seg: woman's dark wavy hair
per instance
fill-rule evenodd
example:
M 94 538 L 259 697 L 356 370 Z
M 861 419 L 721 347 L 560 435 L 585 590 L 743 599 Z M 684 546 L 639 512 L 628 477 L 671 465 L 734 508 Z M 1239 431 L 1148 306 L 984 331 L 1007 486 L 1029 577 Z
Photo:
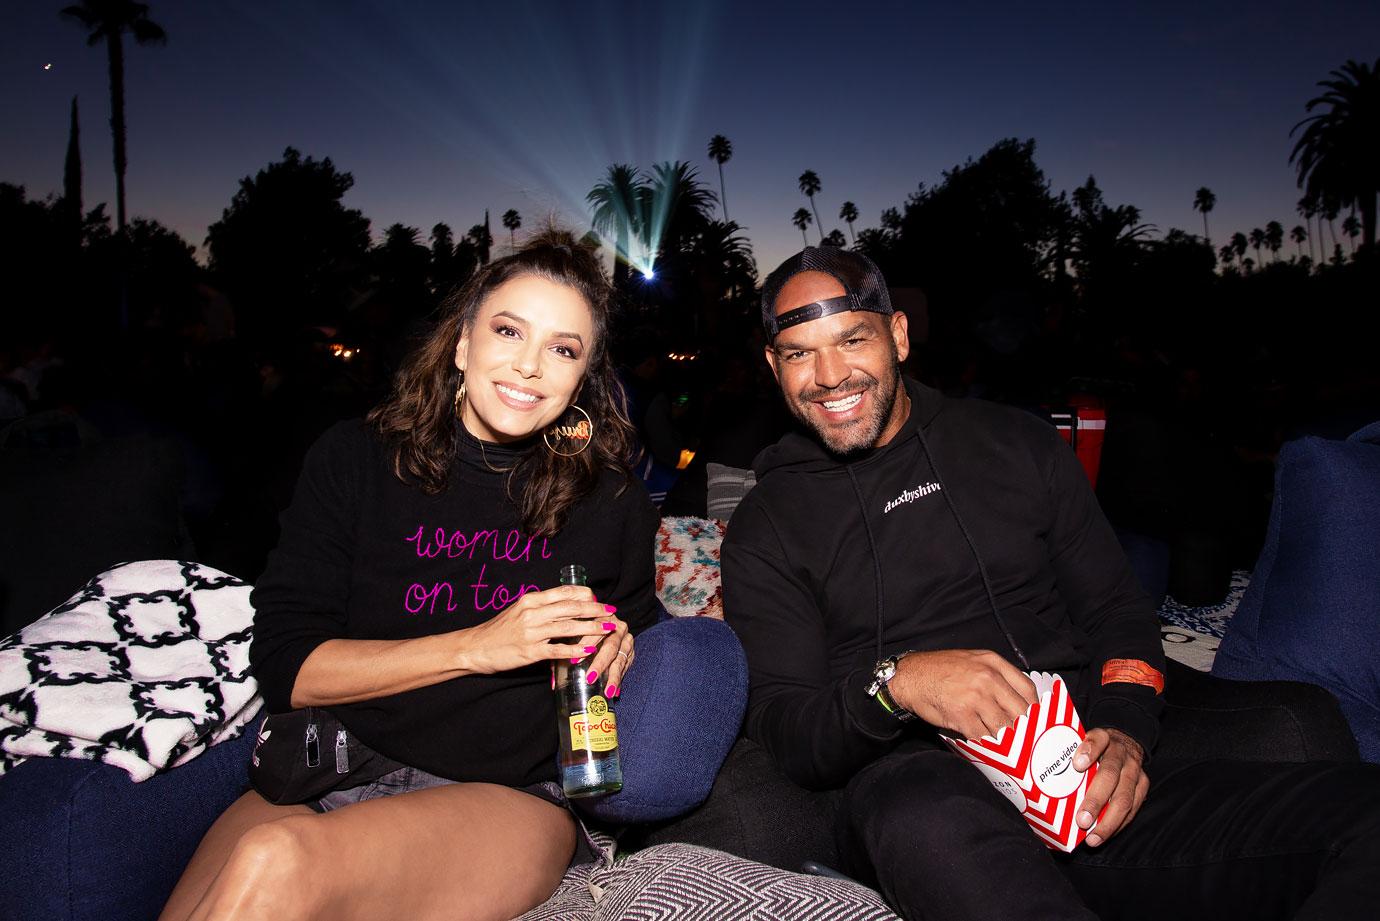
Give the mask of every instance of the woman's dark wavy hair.
M 564 457 L 551 452 L 540 439 L 505 476 L 505 490 L 518 507 L 525 531 L 553 535 L 564 526 L 574 505 L 593 491 L 604 468 L 628 474 L 626 461 L 631 455 L 633 430 L 625 411 L 625 393 L 616 375 L 608 349 L 612 291 L 596 251 L 577 242 L 571 233 L 553 229 L 537 234 L 517 252 L 481 267 L 477 274 L 442 303 L 440 320 L 430 337 L 410 355 L 396 377 L 393 393 L 366 417 L 392 449 L 394 474 L 431 495 L 443 491 L 456 447 L 458 422 L 453 401 L 461 378 L 453 359 L 462 332 L 472 327 L 482 303 L 502 284 L 517 277 L 535 276 L 570 287 L 581 295 L 592 312 L 594 333 L 578 401 L 593 422 L 594 434 L 589 447 L 576 457 Z M 521 484 L 521 496 L 513 496 L 514 486 Z

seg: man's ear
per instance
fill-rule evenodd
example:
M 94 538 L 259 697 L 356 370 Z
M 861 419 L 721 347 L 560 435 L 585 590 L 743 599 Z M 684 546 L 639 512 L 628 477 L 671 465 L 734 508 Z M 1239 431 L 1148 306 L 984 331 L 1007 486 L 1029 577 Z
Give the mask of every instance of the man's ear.
M 769 345 L 764 348 L 765 359 L 771 369 L 775 379 L 780 383 L 780 376 L 778 366 L 778 358 L 772 346 Z
M 890 330 L 896 349 L 899 362 L 904 362 L 909 355 L 908 320 L 904 312 L 896 310 L 890 318 Z

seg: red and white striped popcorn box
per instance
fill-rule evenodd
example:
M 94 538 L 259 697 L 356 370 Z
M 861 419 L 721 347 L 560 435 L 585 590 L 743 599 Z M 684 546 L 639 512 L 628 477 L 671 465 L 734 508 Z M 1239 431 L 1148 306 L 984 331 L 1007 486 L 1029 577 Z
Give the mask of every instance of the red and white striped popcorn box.
M 997 735 L 965 740 L 944 738 L 949 747 L 972 762 L 1023 815 L 1035 834 L 1050 848 L 1071 853 L 1088 833 L 1077 825 L 1074 818 L 1099 767 L 1095 763 L 1081 773 L 1072 768 L 1073 755 L 1086 734 L 1078 714 L 1061 676 L 1033 671 L 1027 675 L 1034 683 L 1039 697 L 1013 725 L 1004 728 Z

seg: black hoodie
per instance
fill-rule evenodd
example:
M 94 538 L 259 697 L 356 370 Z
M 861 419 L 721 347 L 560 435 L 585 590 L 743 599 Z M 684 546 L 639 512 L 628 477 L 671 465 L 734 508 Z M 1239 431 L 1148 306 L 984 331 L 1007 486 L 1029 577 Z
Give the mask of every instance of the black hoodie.
M 1156 740 L 1163 699 L 1146 685 L 1100 682 L 1103 663 L 1112 659 L 1138 659 L 1165 670 L 1157 621 L 1092 493 L 1080 464 L 1054 428 L 1028 412 L 974 400 L 953 400 L 907 378 L 912 411 L 890 444 L 842 461 L 805 433 L 793 432 L 758 456 L 754 464 L 759 481 L 734 514 L 721 552 L 726 616 L 746 648 L 752 679 L 746 734 L 766 746 L 789 776 L 808 787 L 834 787 L 905 738 L 933 736 L 920 723 L 901 724 L 864 692 L 875 663 L 884 655 L 909 650 L 990 648 L 1023 669 L 1062 673 L 1087 727 L 1120 728 L 1150 752 Z

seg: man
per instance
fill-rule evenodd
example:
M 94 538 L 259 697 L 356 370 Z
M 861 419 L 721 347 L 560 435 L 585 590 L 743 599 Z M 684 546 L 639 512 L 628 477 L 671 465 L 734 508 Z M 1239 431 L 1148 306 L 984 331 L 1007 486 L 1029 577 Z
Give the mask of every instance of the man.
M 1380 770 L 1371 765 L 1170 764 L 1152 760 L 1162 702 L 1164 662 L 1156 621 L 1073 455 L 1052 427 L 1028 413 L 977 401 L 951 400 L 900 375 L 908 349 L 906 317 L 892 309 L 882 276 L 866 257 L 835 248 L 809 248 L 779 266 L 762 289 L 767 359 L 802 430 L 789 434 L 755 461 L 759 482 L 735 512 L 722 553 L 726 614 L 748 653 L 752 685 L 746 729 L 794 780 L 812 788 L 845 788 L 837 834 L 845 871 L 876 885 L 904 918 L 983 919 L 1129 917 L 1367 917 L 1380 900 Z M 1036 699 L 1027 671 L 1058 672 L 1065 680 L 1089 731 L 1074 757 L 1075 770 L 1101 765 L 1076 820 L 1091 832 L 1071 857 L 1050 852 L 981 773 L 941 744 L 938 733 L 964 738 L 997 733 Z

